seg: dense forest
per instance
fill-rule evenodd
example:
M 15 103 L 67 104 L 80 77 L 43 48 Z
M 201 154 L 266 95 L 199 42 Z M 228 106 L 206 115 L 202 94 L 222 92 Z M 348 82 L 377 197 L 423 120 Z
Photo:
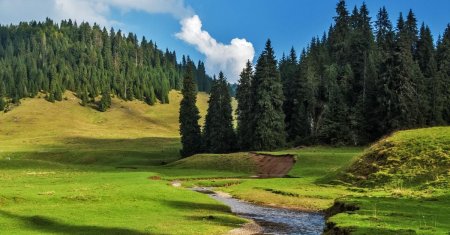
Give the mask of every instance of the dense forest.
M 361 145 L 369 143 L 395 130 L 450 124 L 450 24 L 445 30 L 443 36 L 438 37 L 436 46 L 429 27 L 423 22 L 419 28 L 415 14 L 410 10 L 405 19 L 402 14 L 398 17 L 395 29 L 388 17 L 387 11 L 384 7 L 380 9 L 373 23 L 366 5 L 362 4 L 359 8 L 355 6 L 351 13 L 347 9 L 345 1 L 339 1 L 336 8 L 337 14 L 334 18 L 334 23 L 322 37 L 314 37 L 309 46 L 300 53 L 299 60 L 294 49 L 278 62 L 278 71 L 274 67 L 274 59 L 270 41 L 257 63 L 255 71 L 248 67 L 242 73 L 236 96 L 240 104 L 238 108 L 238 134 L 243 149 L 272 149 L 283 146 L 283 137 L 280 128 L 284 125 L 287 142 L 297 145 L 317 143 L 339 145 Z M 282 85 L 283 94 L 279 95 L 279 81 Z
M 395 29 L 388 17 L 387 11 L 384 7 L 380 9 L 373 23 L 367 8 L 364 3 L 349 13 L 345 1 L 341 0 L 337 5 L 334 23 L 322 37 L 314 37 L 308 47 L 301 52 L 298 60 L 296 52 L 293 48 L 287 56 L 283 55 L 280 61 L 276 60 L 274 51 L 269 39 L 254 68 L 250 60 L 243 70 L 236 88 L 237 110 L 237 133 L 238 147 L 242 150 L 271 150 L 291 145 L 325 144 L 338 145 L 366 145 L 396 130 L 450 124 L 450 24 L 445 30 L 443 36 L 439 36 L 436 46 L 429 27 L 423 23 L 418 27 L 417 19 L 411 10 L 405 19 L 402 14 L 398 17 Z M 208 147 L 197 149 L 193 152 L 227 152 L 236 150 L 236 146 L 223 148 L 224 141 L 222 136 L 232 136 L 226 128 L 217 128 L 214 132 L 214 138 L 208 128 L 202 138 L 218 140 L 216 144 L 223 147 L 217 149 Z M 208 116 L 230 116 L 232 111 L 224 109 L 217 111 L 212 107 L 213 99 L 211 98 Z M 209 126 L 225 127 L 231 125 L 231 120 L 219 119 L 207 120 Z M 199 138 L 200 126 L 193 128 L 197 134 L 195 138 Z M 199 119 L 194 112 L 186 116 L 194 117 L 193 122 Z M 221 105 L 228 105 L 229 101 L 225 100 Z M 211 90 L 219 93 L 224 91 Z
M 0 26 L 0 110 L 8 109 L 8 104 L 18 104 L 21 98 L 28 97 L 33 97 L 41 93 L 51 102 L 62 100 L 64 91 L 69 90 L 75 92 L 80 99 L 81 104 L 95 103 L 99 109 L 103 111 L 109 107 L 111 95 L 126 100 L 139 99 L 151 105 L 158 100 L 162 103 L 168 103 L 168 92 L 172 89 L 181 89 L 182 78 L 190 58 L 183 55 L 181 63 L 177 62 L 176 51 L 161 51 L 154 42 L 148 40 L 144 37 L 139 42 L 136 35 L 131 33 L 126 36 L 120 31 L 101 29 L 96 23 L 92 26 L 85 22 L 78 24 L 69 20 L 65 20 L 56 25 L 52 20 L 48 19 L 44 22 L 24 22 L 17 25 Z M 197 66 L 193 65 L 198 91 L 210 91 L 212 78 L 205 73 L 204 62 L 199 61 Z M 103 96 L 99 104 L 94 101 L 99 95 Z

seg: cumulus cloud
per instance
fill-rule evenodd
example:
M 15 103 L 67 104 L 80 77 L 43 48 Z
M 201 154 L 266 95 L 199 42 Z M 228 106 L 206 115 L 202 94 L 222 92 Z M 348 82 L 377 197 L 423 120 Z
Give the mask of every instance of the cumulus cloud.
M 13 0 L 0 0 L 0 24 L 18 23 L 22 21 L 27 21 L 36 20 L 41 21 L 48 17 L 58 22 L 64 19 L 71 19 L 80 22 L 84 21 L 97 24 L 108 27 L 115 26 L 121 26 L 121 23 L 114 20 L 111 13 L 112 8 L 120 10 L 124 12 L 133 11 L 141 11 L 153 14 L 157 13 L 162 14 L 170 14 L 181 23 L 181 31 L 175 36 L 191 45 L 195 46 L 197 50 L 205 56 L 205 63 L 206 69 L 209 74 L 216 74 L 221 70 L 227 75 L 230 81 L 235 82 L 239 74 L 247 61 L 248 60 L 252 61 L 254 56 L 254 49 L 252 44 L 245 39 L 235 38 L 228 44 L 224 44 L 216 40 L 206 31 L 202 27 L 202 23 L 198 15 L 190 7 L 185 4 L 184 0 Z
M 249 42 L 245 39 L 235 38 L 231 40 L 230 44 L 225 45 L 225 44 L 218 42 L 206 31 L 202 29 L 202 23 L 198 15 L 192 16 L 181 20 L 182 30 L 176 34 L 178 38 L 190 44 L 195 46 L 200 53 L 204 54 L 206 58 L 205 65 L 208 73 L 216 73 L 221 70 L 225 73 L 232 82 L 236 82 L 240 73 L 248 60 L 252 61 L 255 53 L 252 43 Z

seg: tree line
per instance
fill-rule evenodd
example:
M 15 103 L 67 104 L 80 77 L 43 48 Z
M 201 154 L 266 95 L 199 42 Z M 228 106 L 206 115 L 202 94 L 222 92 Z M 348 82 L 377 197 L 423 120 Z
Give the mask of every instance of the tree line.
M 192 113 L 180 111 L 181 134 L 183 146 L 182 155 L 186 156 L 201 152 L 227 152 L 235 150 L 271 150 L 289 145 L 320 144 L 345 145 L 364 145 L 396 130 L 450 124 L 450 25 L 447 26 L 443 35 L 438 37 L 436 45 L 429 27 L 422 23 L 419 29 L 415 14 L 410 10 L 406 17 L 400 14 L 394 29 L 385 7 L 379 10 L 376 19 L 372 22 L 367 6 L 363 3 L 359 8 L 355 6 L 350 14 L 344 0 L 340 0 L 337 5 L 334 23 L 322 37 L 314 37 L 308 47 L 302 50 L 299 57 L 293 48 L 287 56 L 283 55 L 280 61 L 276 59 L 269 39 L 254 68 L 249 61 L 241 74 L 236 90 L 237 108 L 237 129 L 231 134 L 229 127 L 232 123 L 230 110 L 213 107 L 213 96 L 225 91 L 212 90 L 207 119 L 202 133 L 198 124 L 198 110 Z M 192 126 L 182 120 L 187 117 L 191 117 L 190 121 L 195 124 L 195 136 L 186 128 Z M 190 107 L 195 110 L 195 89 L 191 86 Z M 222 105 L 228 105 L 229 101 L 224 98 Z M 228 118 L 209 118 L 215 116 L 224 116 Z M 231 145 L 227 142 L 227 138 L 232 138 Z M 221 146 L 216 149 L 210 146 Z M 189 141 L 197 141 L 191 145 Z M 231 147 L 223 149 L 223 145 Z
M 144 37 L 139 41 L 136 34 L 130 33 L 126 36 L 119 30 L 100 28 L 96 23 L 92 26 L 85 22 L 78 24 L 70 20 L 63 20 L 60 24 L 56 24 L 49 18 L 44 22 L 23 22 L 17 25 L 0 25 L 0 111 L 8 108 L 9 104 L 18 104 L 22 98 L 36 96 L 41 92 L 49 102 L 61 101 L 65 90 L 74 91 L 79 98 L 82 105 L 93 103 L 97 105 L 99 110 L 104 111 L 111 106 L 111 95 L 124 100 L 141 100 L 151 105 L 158 101 L 165 104 L 169 102 L 168 92 L 172 89 L 182 89 L 182 77 L 186 70 L 189 58 L 183 55 L 180 63 L 178 63 L 176 52 L 167 50 L 163 51 L 159 49 L 155 42 L 149 41 Z M 193 68 L 198 91 L 210 91 L 212 79 L 206 74 L 204 63 L 200 61 Z M 98 95 L 102 97 L 100 101 L 95 100 Z

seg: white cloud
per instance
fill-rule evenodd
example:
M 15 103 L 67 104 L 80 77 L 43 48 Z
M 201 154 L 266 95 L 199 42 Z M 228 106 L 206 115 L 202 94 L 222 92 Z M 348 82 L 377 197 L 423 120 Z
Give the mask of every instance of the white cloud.
M 245 39 L 235 38 L 231 40 L 230 44 L 226 45 L 217 41 L 206 31 L 202 29 L 202 23 L 200 19 L 196 14 L 194 16 L 181 20 L 182 30 L 175 35 L 182 40 L 190 44 L 195 46 L 197 50 L 206 56 L 205 65 L 208 73 L 218 73 L 220 70 L 224 72 L 231 82 L 236 82 L 240 73 L 248 60 L 252 61 L 255 53 L 252 43 L 249 42 Z
M 124 12 L 133 11 L 141 11 L 153 14 L 157 13 L 162 14 L 171 14 L 175 19 L 180 20 L 181 31 L 175 35 L 180 39 L 196 47 L 197 50 L 205 56 L 205 63 L 206 69 L 209 74 L 217 74 L 221 69 L 230 80 L 235 83 L 239 74 L 247 61 L 248 60 L 252 61 L 254 56 L 254 49 L 252 44 L 244 39 L 235 38 L 231 40 L 230 44 L 224 44 L 216 40 L 206 31 L 202 27 L 202 23 L 200 19 L 189 6 L 185 5 L 184 0 L 13 0 L 0 0 L 0 24 L 18 23 L 22 21 L 29 21 L 34 20 L 41 21 L 48 17 L 52 19 L 56 22 L 69 18 L 78 22 L 84 21 L 97 24 L 108 27 L 115 26 L 121 26 L 121 23 L 114 20 L 110 13 L 112 8 L 120 10 Z

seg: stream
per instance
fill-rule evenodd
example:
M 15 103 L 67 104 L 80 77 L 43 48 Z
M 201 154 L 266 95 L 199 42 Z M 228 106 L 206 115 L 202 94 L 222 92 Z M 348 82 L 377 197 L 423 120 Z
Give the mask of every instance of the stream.
M 231 197 L 226 197 L 215 193 L 207 189 L 203 190 L 193 189 L 196 191 L 206 193 L 211 197 L 227 205 L 231 208 L 232 212 L 242 217 L 254 220 L 257 224 L 261 226 L 263 230 L 263 234 L 298 235 L 319 235 L 323 233 L 325 223 L 325 219 L 322 214 L 309 212 L 301 212 L 301 211 L 270 207 L 262 206 L 245 202 Z

